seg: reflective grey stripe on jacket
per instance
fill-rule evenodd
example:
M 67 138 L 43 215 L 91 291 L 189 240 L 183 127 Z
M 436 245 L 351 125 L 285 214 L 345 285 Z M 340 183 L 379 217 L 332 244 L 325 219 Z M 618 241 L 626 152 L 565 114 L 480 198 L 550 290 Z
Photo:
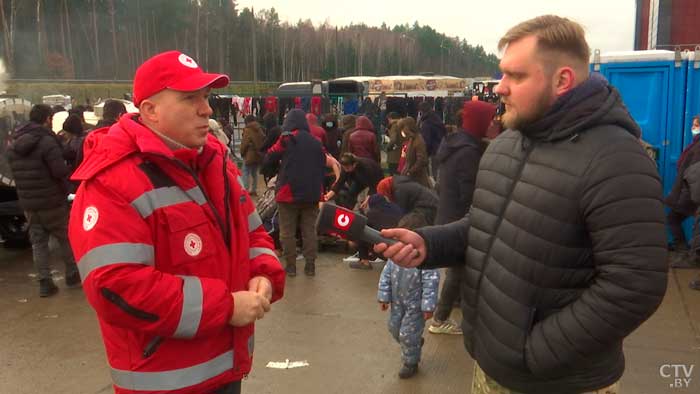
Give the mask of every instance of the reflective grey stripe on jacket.
M 137 372 L 122 370 L 111 368 L 112 379 L 115 385 L 121 388 L 137 391 L 164 391 L 181 389 L 198 384 L 217 376 L 234 367 L 234 354 L 232 349 L 208 361 L 190 367 L 166 371 L 152 372 Z
M 190 276 L 181 276 L 183 280 L 183 299 L 182 310 L 179 322 L 173 336 L 177 338 L 193 338 L 197 332 L 201 319 L 203 308 L 203 293 L 201 281 L 198 277 Z
M 263 224 L 261 219 L 257 211 L 256 209 L 248 215 L 248 226 L 249 232 L 251 232 L 255 230 L 260 226 Z
M 277 262 L 281 264 L 281 263 L 275 252 L 271 249 L 262 247 L 254 247 L 249 249 L 249 259 L 253 259 L 261 255 L 268 255 L 274 257 Z
M 79 261 L 77 266 L 82 280 L 84 281 L 93 270 L 113 264 L 134 264 L 154 266 L 154 250 L 152 245 L 137 243 L 115 243 L 113 244 L 107 244 L 96 247 L 87 252 Z
M 190 201 L 193 201 L 200 205 L 206 204 L 206 199 L 200 188 L 196 186 L 186 191 L 177 186 L 171 186 L 158 188 L 145 192 L 140 196 L 130 203 L 140 214 L 142 218 L 146 218 L 152 214 L 154 210 L 173 205 Z

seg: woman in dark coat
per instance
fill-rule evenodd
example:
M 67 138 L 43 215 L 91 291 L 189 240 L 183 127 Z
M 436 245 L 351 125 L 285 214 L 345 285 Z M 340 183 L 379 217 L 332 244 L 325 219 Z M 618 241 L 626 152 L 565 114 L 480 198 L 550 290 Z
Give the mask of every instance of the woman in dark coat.
M 686 258 L 688 247 L 687 242 L 682 227 L 682 223 L 686 218 L 694 216 L 698 206 L 692 201 L 687 184 L 683 179 L 686 169 L 700 160 L 700 117 L 696 116 L 693 119 L 692 129 L 693 139 L 692 143 L 682 152 L 677 164 L 677 176 L 671 191 L 664 201 L 666 205 L 670 208 L 667 218 L 667 223 L 672 236 L 674 249 L 677 253 L 672 258 L 672 263 L 679 263 Z

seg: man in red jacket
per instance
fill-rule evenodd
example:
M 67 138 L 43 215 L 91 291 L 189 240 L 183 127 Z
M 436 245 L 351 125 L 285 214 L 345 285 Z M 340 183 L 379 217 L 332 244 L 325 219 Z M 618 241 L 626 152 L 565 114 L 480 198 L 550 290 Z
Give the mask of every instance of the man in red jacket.
M 97 312 L 116 393 L 240 393 L 240 380 L 249 373 L 252 363 L 254 322 L 270 310 L 270 303 L 282 298 L 285 279 L 284 272 L 249 195 L 241 185 L 239 171 L 227 157 L 225 146 L 208 133 L 208 118 L 213 113 L 208 104 L 209 90 L 226 86 L 230 79 L 225 75 L 204 73 L 190 57 L 175 50 L 154 56 L 139 67 L 134 77 L 134 99 L 141 113 L 124 115 L 114 126 L 93 131 L 85 141 L 85 159 L 72 178 L 82 182 L 72 208 L 69 235 L 88 301 Z

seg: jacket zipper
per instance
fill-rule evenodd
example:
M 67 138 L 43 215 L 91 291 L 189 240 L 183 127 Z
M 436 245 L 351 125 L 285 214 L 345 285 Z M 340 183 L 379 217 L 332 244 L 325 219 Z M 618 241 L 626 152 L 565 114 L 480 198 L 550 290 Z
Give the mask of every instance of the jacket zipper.
M 174 163 L 189 174 L 190 174 L 201 191 L 214 215 L 222 233 L 222 237 L 224 237 L 225 243 L 230 253 L 231 247 L 229 232 L 230 222 L 228 216 L 226 222 L 228 224 L 226 225 L 214 206 L 194 170 L 178 159 L 173 159 L 161 154 L 157 154 L 153 153 L 154 155 L 162 157 Z M 225 176 L 225 186 L 226 188 L 225 195 L 228 195 L 228 183 Z M 225 202 L 226 211 L 228 211 L 228 203 Z M 224 157 L 224 167 L 226 163 L 226 159 Z M 224 213 L 228 215 L 229 212 Z
M 477 291 L 474 307 L 475 311 L 472 320 L 472 327 L 475 327 L 476 319 L 478 315 L 478 305 L 480 298 L 480 291 L 481 283 L 489 263 L 493 245 L 496 239 L 497 232 L 503 220 L 503 215 L 509 204 L 511 202 L 514 189 L 522 175 L 525 166 L 530 155 L 534 149 L 534 144 L 531 140 L 525 143 L 525 136 L 522 137 L 521 145 L 526 151 L 521 164 L 510 188 L 509 188 L 507 200 L 504 203 L 503 208 L 495 228 L 495 231 L 488 247 L 488 252 L 485 257 L 484 265 L 476 287 L 479 291 Z M 472 334 L 471 343 L 471 349 L 475 349 L 475 336 Z

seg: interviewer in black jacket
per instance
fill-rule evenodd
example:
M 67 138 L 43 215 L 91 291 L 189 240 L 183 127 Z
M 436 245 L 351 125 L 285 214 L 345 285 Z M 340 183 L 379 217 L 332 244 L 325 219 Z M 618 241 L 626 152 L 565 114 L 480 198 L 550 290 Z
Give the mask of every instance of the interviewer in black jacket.
M 383 235 L 401 241 L 389 247 L 382 243 L 374 249 L 399 265 L 433 268 L 460 260 L 466 271 L 462 290 L 464 345 L 477 363 L 475 382 L 523 393 L 571 394 L 598 390 L 615 392 L 625 367 L 622 341 L 655 312 L 665 294 L 667 283 L 667 256 L 661 186 L 656 168 L 638 141 L 640 130 L 625 107 L 618 92 L 598 73 L 588 75 L 589 50 L 581 25 L 564 18 L 547 14 L 522 23 L 509 30 L 498 45 L 505 52 L 499 65 L 504 75 L 496 90 L 507 107 L 502 119 L 508 129 L 490 143 L 480 162 L 470 214 L 452 224 L 423 228 L 415 232 L 402 229 L 382 230 Z

